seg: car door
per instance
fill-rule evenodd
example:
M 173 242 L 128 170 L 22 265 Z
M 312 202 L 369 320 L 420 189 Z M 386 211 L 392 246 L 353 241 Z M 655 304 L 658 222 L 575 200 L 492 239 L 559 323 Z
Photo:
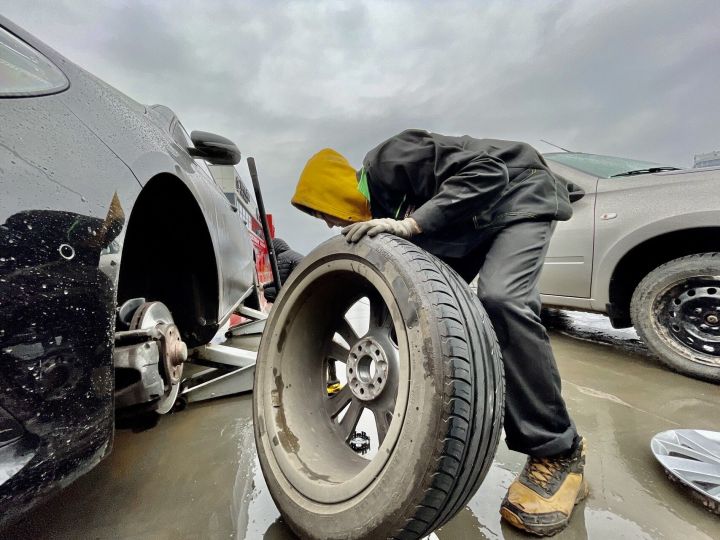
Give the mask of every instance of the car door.
M 594 244 L 594 217 L 598 178 L 569 167 L 547 160 L 552 171 L 584 190 L 586 195 L 573 203 L 573 215 L 570 220 L 557 223 L 546 257 L 539 286 L 545 304 L 574 305 L 581 308 L 590 297 L 592 274 L 592 267 Z

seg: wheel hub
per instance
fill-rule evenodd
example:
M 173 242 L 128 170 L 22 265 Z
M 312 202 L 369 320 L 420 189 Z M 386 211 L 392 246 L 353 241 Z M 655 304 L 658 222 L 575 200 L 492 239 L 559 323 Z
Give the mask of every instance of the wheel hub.
M 136 329 L 157 328 L 162 336 L 160 343 L 160 374 L 165 384 L 165 392 L 158 402 L 157 413 L 164 414 L 171 410 L 179 393 L 180 381 L 182 377 L 184 363 L 187 359 L 187 346 L 183 341 L 178 328 L 174 323 L 171 313 L 163 303 L 157 302 L 147 302 L 139 306 L 134 313 L 130 325 L 130 330 Z
M 186 344 L 182 340 L 179 330 L 175 324 L 161 324 L 158 327 L 164 338 L 161 343 L 162 359 L 163 366 L 166 373 L 171 384 L 175 384 L 179 382 L 181 378 L 183 370 L 183 364 L 187 359 L 188 353 Z
M 668 295 L 669 299 L 663 319 L 673 337 L 684 345 L 699 352 L 713 356 L 720 356 L 720 282 L 715 278 L 699 278 L 692 282 L 688 282 L 671 290 Z
M 348 384 L 353 395 L 358 399 L 364 401 L 372 401 L 381 395 L 387 383 L 390 373 L 390 364 L 383 348 L 373 337 L 364 337 L 356 343 L 350 351 L 346 364 L 346 372 Z

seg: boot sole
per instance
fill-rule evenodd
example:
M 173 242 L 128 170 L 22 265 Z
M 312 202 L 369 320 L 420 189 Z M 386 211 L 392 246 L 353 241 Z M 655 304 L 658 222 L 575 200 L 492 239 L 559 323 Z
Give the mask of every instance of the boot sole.
M 516 513 L 506 506 L 502 506 L 500 512 L 502 518 L 515 527 L 528 533 L 541 537 L 545 537 L 552 536 L 556 534 L 567 527 L 571 516 L 569 516 L 565 519 L 557 522 L 539 525 L 527 525 L 522 518 L 523 512 L 519 511 Z M 578 504 L 588 496 L 589 492 L 589 486 L 587 482 L 583 481 L 575 501 L 574 505 Z

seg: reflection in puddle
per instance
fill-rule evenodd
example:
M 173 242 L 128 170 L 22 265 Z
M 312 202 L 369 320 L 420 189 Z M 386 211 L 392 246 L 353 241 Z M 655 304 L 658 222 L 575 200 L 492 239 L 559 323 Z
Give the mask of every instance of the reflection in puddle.
M 181 538 L 290 540 L 296 538 L 281 518 L 265 483 L 255 451 L 250 394 L 193 404 L 180 413 L 165 416 L 157 425 L 138 434 L 118 429 L 112 454 L 99 466 L 64 490 L 61 495 L 35 511 L 4 536 L 16 538 L 109 538 L 160 539 Z M 648 362 L 630 362 L 627 346 L 638 346 L 636 339 L 628 335 L 612 348 L 556 335 L 552 340 L 564 378 L 564 394 L 575 419 L 589 442 L 587 470 L 591 496 L 578 507 L 568 529 L 553 538 L 560 540 L 592 538 L 674 538 L 720 539 L 717 518 L 697 505 L 667 480 L 648 449 L 651 436 L 660 431 L 696 420 L 706 429 L 719 430 L 716 387 L 667 372 Z M 526 456 L 509 451 L 503 442 L 481 488 L 458 515 L 428 538 L 441 540 L 528 539 L 500 521 L 499 506 L 516 473 L 522 468 Z M 607 336 L 601 321 L 565 317 L 565 332 L 574 337 L 588 336 L 600 329 Z
M 627 422 L 630 398 L 618 389 L 597 384 L 592 374 L 588 372 L 588 378 L 579 384 L 568 382 L 565 392 L 570 402 L 579 412 L 577 418 L 592 444 L 587 471 L 591 486 L 590 498 L 578 506 L 569 527 L 555 538 L 561 539 L 610 538 L 644 539 L 664 537 L 673 538 L 682 531 L 685 537 L 710 538 L 707 523 L 712 521 L 711 516 L 696 528 L 694 521 L 699 510 L 691 504 L 679 507 L 672 501 L 680 497 L 665 481 L 649 455 L 645 457 L 646 437 L 640 428 L 648 412 L 632 408 L 639 417 Z M 508 450 L 502 442 L 497 455 L 481 488 L 464 509 L 442 528 L 427 538 L 442 540 L 523 539 L 528 538 L 500 520 L 499 507 L 508 487 L 524 464 L 525 456 Z M 279 516 L 261 473 L 256 454 L 247 452 L 247 448 L 255 448 L 250 423 L 238 429 L 239 463 L 234 495 L 236 522 L 235 538 L 291 539 L 296 537 Z M 551 328 L 572 337 L 616 346 L 625 352 L 646 351 L 632 330 L 613 330 L 604 316 L 558 313 L 552 315 Z M 614 350 L 594 347 L 588 353 L 612 355 Z
M 647 348 L 641 341 L 633 328 L 616 329 L 611 326 L 609 318 L 601 314 L 580 312 L 572 312 L 553 309 L 545 309 L 542 315 L 543 322 L 548 330 L 558 332 L 574 338 L 590 341 L 596 343 L 616 346 L 628 352 L 648 354 Z
M 264 538 L 276 540 L 283 539 L 295 539 L 296 537 L 282 520 L 271 497 L 261 470 L 255 447 L 252 423 L 246 420 L 238 422 L 237 435 L 238 466 L 233 495 L 233 520 L 235 525 L 234 536 L 237 540 Z

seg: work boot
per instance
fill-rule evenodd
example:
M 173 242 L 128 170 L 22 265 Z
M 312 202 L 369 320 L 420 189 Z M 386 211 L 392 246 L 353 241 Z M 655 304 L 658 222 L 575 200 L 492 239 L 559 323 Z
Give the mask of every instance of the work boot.
M 585 439 L 581 438 L 576 447 L 571 453 L 563 457 L 551 457 L 539 458 L 529 457 L 523 470 L 511 485 L 500 509 L 501 516 L 512 525 L 527 532 L 540 536 L 552 536 L 567 526 L 575 505 L 588 495 L 588 485 L 584 478 L 586 446 Z

